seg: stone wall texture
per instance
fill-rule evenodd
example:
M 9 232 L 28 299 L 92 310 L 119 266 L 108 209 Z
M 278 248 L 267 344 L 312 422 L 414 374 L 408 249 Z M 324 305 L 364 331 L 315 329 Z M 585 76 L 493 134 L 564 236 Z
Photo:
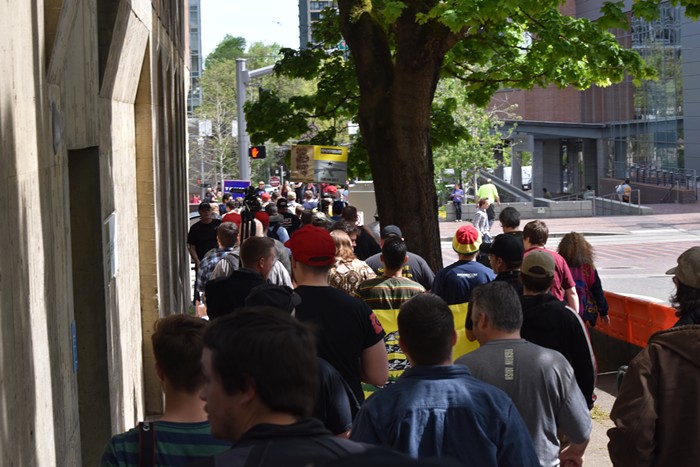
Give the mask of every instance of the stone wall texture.
M 132 427 L 147 415 L 162 412 L 162 395 L 153 368 L 150 334 L 157 317 L 185 311 L 188 304 L 189 263 L 186 251 L 186 85 L 188 81 L 187 6 L 185 0 L 9 0 L 0 3 L 0 155 L 0 411 L 0 450 L 3 466 L 95 465 L 110 435 Z

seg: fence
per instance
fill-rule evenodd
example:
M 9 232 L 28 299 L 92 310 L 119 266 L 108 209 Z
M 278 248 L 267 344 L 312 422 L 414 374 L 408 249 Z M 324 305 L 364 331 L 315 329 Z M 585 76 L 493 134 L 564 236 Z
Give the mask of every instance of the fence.
M 698 178 L 696 169 L 687 169 L 634 165 L 628 165 L 625 163 L 617 162 L 613 164 L 613 176 L 618 179 L 623 179 L 628 178 L 631 182 L 642 183 L 651 185 L 664 186 L 671 188 L 690 190 L 695 191 L 695 199 L 698 200 Z

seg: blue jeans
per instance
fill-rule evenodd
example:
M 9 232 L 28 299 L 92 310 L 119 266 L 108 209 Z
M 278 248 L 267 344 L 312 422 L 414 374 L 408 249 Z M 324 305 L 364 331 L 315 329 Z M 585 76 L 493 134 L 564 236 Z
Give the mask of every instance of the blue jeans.
M 460 201 L 453 201 L 453 203 L 455 207 L 455 219 L 457 220 L 461 220 L 462 218 L 462 202 Z

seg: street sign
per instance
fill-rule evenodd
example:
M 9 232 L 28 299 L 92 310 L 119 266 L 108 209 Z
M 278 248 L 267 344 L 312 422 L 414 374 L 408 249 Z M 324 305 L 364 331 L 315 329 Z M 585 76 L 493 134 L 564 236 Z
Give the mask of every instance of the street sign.
M 280 177 L 276 176 L 271 176 L 269 179 L 269 184 L 274 188 L 279 187 L 279 186 L 281 182 Z

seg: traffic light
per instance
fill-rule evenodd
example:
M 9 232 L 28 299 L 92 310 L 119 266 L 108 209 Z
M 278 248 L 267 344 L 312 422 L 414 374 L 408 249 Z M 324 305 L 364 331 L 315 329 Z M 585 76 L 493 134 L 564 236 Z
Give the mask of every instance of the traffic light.
M 266 158 L 266 150 L 265 146 L 253 146 L 249 148 L 249 157 L 252 159 L 262 159 Z

